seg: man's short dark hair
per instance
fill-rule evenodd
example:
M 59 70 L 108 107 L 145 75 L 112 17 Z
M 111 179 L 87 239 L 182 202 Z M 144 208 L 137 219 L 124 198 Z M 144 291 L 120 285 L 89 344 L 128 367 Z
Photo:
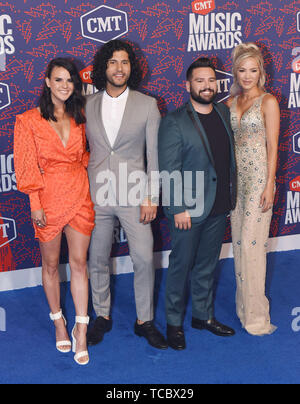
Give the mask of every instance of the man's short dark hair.
M 99 91 L 105 89 L 107 80 L 106 78 L 107 62 L 112 58 L 114 51 L 123 51 L 127 52 L 130 61 L 131 69 L 131 73 L 130 77 L 128 81 L 128 85 L 131 89 L 136 90 L 139 86 L 142 78 L 142 74 L 140 66 L 135 54 L 133 47 L 130 43 L 124 41 L 118 40 L 112 40 L 104 45 L 96 52 L 93 63 L 92 79 L 95 86 Z
M 186 76 L 187 81 L 190 81 L 194 70 L 198 68 L 211 68 L 215 73 L 216 71 L 215 67 L 211 59 L 204 57 L 202 57 L 198 59 L 191 64 L 187 71 Z

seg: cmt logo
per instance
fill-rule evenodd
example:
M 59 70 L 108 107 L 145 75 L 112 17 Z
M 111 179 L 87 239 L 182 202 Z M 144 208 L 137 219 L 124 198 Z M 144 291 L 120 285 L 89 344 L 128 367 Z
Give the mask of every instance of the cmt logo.
M 205 15 L 209 14 L 212 11 L 216 8 L 215 4 L 215 0 L 195 0 L 192 4 L 192 8 L 193 12 L 198 14 Z
M 91 65 L 81 71 L 80 72 L 81 79 L 83 83 L 90 84 L 92 84 L 91 74 L 92 72 L 93 66 Z
M 94 94 L 98 91 L 95 86 L 94 86 L 91 78 L 91 74 L 93 69 L 93 66 L 91 65 L 80 71 L 80 75 L 83 85 L 83 94 L 85 95 L 89 95 Z
M 299 132 L 293 136 L 293 151 L 298 154 L 300 154 L 300 132 Z
M 230 95 L 229 91 L 233 81 L 233 75 L 224 71 L 216 70 L 217 86 L 217 96 L 216 101 L 218 102 L 222 102 L 230 96 Z
M 289 187 L 290 185 L 290 190 L 294 192 L 300 192 L 300 176 L 297 177 L 291 181 L 290 182 Z
M 292 55 L 295 56 L 297 56 L 293 59 L 292 64 L 292 68 L 295 73 L 300 73 L 300 47 L 297 47 L 292 50 Z
M 0 218 L 0 248 L 4 247 L 6 245 L 12 241 L 17 238 L 17 236 L 16 225 L 15 220 L 9 218 L 1 217 Z
M 81 16 L 81 28 L 83 37 L 94 40 L 99 42 L 106 43 L 110 41 L 118 38 L 124 35 L 128 32 L 128 20 L 127 13 L 114 8 L 103 5 Z
M 7 84 L 1 83 L 0 84 L 0 110 L 5 108 L 5 107 L 9 106 L 11 102 L 10 95 L 9 87 Z

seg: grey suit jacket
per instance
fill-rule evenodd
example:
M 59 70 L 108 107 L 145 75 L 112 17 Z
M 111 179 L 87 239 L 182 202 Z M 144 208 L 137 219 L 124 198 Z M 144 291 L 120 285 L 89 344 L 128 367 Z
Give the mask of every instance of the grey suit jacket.
M 87 120 L 86 129 L 86 134 L 90 149 L 90 158 L 88 168 L 91 194 L 93 202 L 97 204 L 97 193 L 103 185 L 103 173 L 110 172 L 115 179 L 117 204 L 124 205 L 124 193 L 129 194 L 130 190 L 135 186 L 133 173 L 139 171 L 148 174 L 147 185 L 144 196 L 151 195 L 151 189 L 158 189 L 155 178 L 150 173 L 159 171 L 158 162 L 157 139 L 161 116 L 155 99 L 136 91 L 130 90 L 127 101 L 120 129 L 113 147 L 111 146 L 102 121 L 102 106 L 103 92 L 96 93 L 87 97 L 86 110 L 86 116 Z M 124 184 L 125 175 L 131 176 L 132 183 Z

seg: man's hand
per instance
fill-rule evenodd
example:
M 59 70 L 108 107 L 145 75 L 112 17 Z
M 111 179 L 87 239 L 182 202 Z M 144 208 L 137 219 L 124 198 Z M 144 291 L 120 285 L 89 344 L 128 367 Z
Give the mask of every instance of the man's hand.
M 140 223 L 147 224 L 148 224 L 154 220 L 156 219 L 157 213 L 157 205 L 153 204 L 150 199 L 146 198 L 142 204 L 140 208 Z
M 191 217 L 188 211 L 185 211 L 185 212 L 178 214 L 174 215 L 175 225 L 175 227 L 179 229 L 180 230 L 190 230 L 192 226 Z

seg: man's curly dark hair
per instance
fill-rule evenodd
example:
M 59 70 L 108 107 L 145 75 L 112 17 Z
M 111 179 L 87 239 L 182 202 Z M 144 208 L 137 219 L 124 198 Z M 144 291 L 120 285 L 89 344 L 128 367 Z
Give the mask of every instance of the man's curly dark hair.
M 140 66 L 133 49 L 132 45 L 126 42 L 119 40 L 112 40 L 101 47 L 95 54 L 93 63 L 92 80 L 96 88 L 100 91 L 105 89 L 107 80 L 106 75 L 107 66 L 108 62 L 112 57 L 114 52 L 119 51 L 126 51 L 129 57 L 131 68 L 131 74 L 127 84 L 131 89 L 136 90 L 139 86 L 142 78 L 142 74 Z

